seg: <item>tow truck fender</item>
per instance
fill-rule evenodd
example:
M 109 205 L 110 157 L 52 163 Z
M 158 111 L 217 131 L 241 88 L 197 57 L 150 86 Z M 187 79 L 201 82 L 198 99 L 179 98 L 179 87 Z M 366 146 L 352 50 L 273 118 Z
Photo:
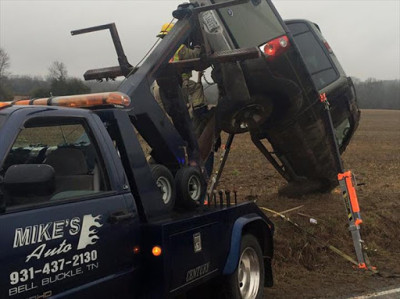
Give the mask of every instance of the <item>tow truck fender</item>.
M 250 225 L 253 229 L 248 231 L 251 232 L 259 239 L 260 237 L 264 239 L 258 241 L 262 242 L 260 245 L 263 252 L 263 256 L 270 255 L 272 258 L 272 243 L 269 242 L 268 238 L 272 238 L 272 229 L 265 219 L 258 215 L 254 213 L 241 217 L 236 220 L 233 226 L 231 240 L 230 250 L 224 267 L 223 274 L 225 275 L 229 275 L 233 273 L 237 267 L 239 258 L 241 241 L 244 230 Z M 262 234 L 262 231 L 265 231 L 265 234 Z M 269 271 L 268 268 L 264 270 Z

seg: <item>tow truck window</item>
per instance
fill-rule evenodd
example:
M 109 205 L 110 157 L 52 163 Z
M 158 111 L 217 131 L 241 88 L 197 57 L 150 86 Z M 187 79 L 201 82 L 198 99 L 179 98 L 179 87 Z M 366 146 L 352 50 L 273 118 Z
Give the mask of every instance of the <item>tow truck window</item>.
M 233 40 L 238 48 L 253 47 L 257 47 L 277 37 L 285 34 L 285 31 L 266 0 L 253 0 L 247 3 L 226 8 L 219 9 L 218 12 L 230 33 Z M 220 0 L 216 0 L 215 3 L 225 2 Z
M 307 68 L 310 73 L 315 84 L 318 90 L 319 90 L 325 87 L 336 80 L 339 76 L 335 70 L 328 57 L 319 43 L 316 38 L 306 25 L 301 23 L 294 23 L 290 24 L 287 24 L 292 33 L 295 41 L 304 60 Z
M 29 164 L 46 164 L 51 166 L 54 170 L 55 176 L 49 188 L 50 192 L 37 194 L 30 192 L 24 192 L 24 182 L 20 182 L 21 186 L 20 191 L 6 192 L 7 200 L 7 206 L 20 206 L 33 205 L 46 202 L 51 203 L 61 200 L 92 196 L 109 190 L 109 186 L 104 167 L 102 162 L 99 158 L 98 151 L 92 140 L 90 133 L 84 124 L 80 123 L 57 124 L 55 123 L 51 124 L 47 121 L 45 126 L 36 124 L 22 129 L 15 141 L 3 165 L 2 175 L 4 176 L 9 168 L 14 165 Z

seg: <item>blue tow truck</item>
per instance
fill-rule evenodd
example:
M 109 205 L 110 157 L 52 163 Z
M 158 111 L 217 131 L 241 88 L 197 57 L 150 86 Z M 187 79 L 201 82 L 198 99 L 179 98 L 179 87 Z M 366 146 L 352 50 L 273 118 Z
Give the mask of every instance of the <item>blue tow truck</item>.
M 225 207 L 203 206 L 191 211 L 167 211 L 136 136 L 127 113 L 116 108 L 89 110 L 51 106 L 14 106 L 0 108 L 0 158 L 2 165 L 0 228 L 1 243 L 0 254 L 0 298 L 90 297 L 95 298 L 163 298 L 172 297 L 221 277 L 221 288 L 233 294 L 250 294 L 252 298 L 260 298 L 264 285 L 272 285 L 271 266 L 273 225 L 252 202 Z M 75 138 L 84 134 L 86 138 Z
M 200 12 L 247 2 L 240 0 L 204 7 L 187 4 L 179 7 L 174 13 L 179 20 L 169 34 L 138 69 L 132 68 L 123 56 L 119 56 L 120 67 L 88 71 L 85 75 L 105 78 L 121 74 L 127 77 L 117 92 L 72 96 L 65 96 L 0 103 L 0 298 L 167 298 L 186 295 L 191 298 L 209 296 L 232 298 L 262 298 L 264 286 L 272 286 L 273 225 L 253 202 L 230 204 L 230 194 L 226 193 L 226 205 L 211 197 L 208 205 L 203 205 L 206 191 L 206 174 L 203 159 L 179 84 L 162 84 L 163 80 L 177 80 L 180 71 L 192 62 L 172 64 L 168 62 L 178 48 L 198 27 L 197 16 Z M 225 51 L 205 58 L 194 64 L 229 63 L 234 70 L 237 61 L 260 56 L 257 48 L 244 51 Z M 175 113 L 171 112 L 172 123 L 150 92 L 150 86 L 155 80 L 159 80 Z M 152 165 L 148 162 L 137 137 L 138 131 L 151 147 Z M 115 35 L 112 27 L 78 30 L 74 34 L 107 28 Z M 121 54 L 122 46 L 116 44 L 117 53 Z M 202 295 L 208 289 L 210 294 Z

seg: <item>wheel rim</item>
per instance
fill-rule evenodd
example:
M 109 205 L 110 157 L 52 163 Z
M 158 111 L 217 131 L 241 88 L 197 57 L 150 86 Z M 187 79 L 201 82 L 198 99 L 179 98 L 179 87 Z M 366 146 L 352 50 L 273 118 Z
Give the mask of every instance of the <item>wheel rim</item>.
M 171 199 L 172 189 L 171 185 L 168 179 L 164 177 L 159 177 L 156 182 L 157 187 L 159 188 L 162 194 L 162 197 L 164 204 L 168 204 L 169 203 Z
M 242 253 L 239 263 L 238 274 L 238 283 L 240 291 L 241 298 L 246 299 L 252 299 L 256 298 L 259 290 L 260 278 L 260 266 L 258 257 L 256 252 L 253 248 L 247 247 Z
M 197 201 L 200 199 L 201 191 L 201 184 L 200 180 L 197 175 L 193 175 L 189 178 L 188 183 L 188 193 L 193 201 Z

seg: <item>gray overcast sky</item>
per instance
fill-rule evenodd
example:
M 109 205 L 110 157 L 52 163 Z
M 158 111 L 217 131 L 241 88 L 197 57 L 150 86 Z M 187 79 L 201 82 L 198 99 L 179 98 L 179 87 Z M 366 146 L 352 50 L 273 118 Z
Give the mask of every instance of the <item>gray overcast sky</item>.
M 6 50 L 11 59 L 11 73 L 15 75 L 46 75 L 51 62 L 57 60 L 64 62 L 70 75 L 82 78 L 83 73 L 88 69 L 118 65 L 116 55 L 108 32 L 105 31 L 72 37 L 70 31 L 76 29 L 114 22 L 116 23 L 125 52 L 131 64 L 136 64 L 156 40 L 155 36 L 163 23 L 168 22 L 172 19 L 171 13 L 182 1 L 150 1 L 127 0 L 121 1 L 58 1 L 38 1 L 0 0 L 0 47 Z M 400 79 L 400 0 L 363 1 L 359 0 L 316 0 L 312 1 L 294 0 L 275 0 L 273 2 L 283 18 L 306 18 L 319 24 L 323 33 L 338 57 L 347 74 L 363 79 L 374 77 L 378 79 Z

